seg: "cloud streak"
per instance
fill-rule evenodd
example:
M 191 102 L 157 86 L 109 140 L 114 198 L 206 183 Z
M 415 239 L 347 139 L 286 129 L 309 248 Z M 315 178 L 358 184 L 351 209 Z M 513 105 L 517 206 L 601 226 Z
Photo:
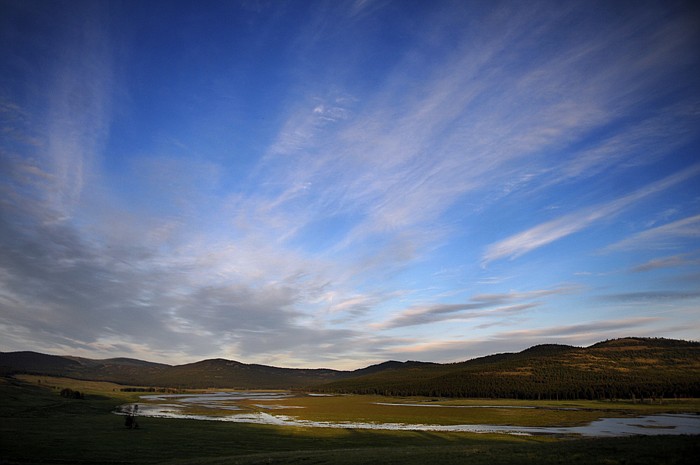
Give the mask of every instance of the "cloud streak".
M 601 296 L 601 299 L 616 302 L 630 303 L 649 302 L 671 302 L 683 300 L 697 299 L 700 298 L 700 292 L 667 290 L 661 290 L 659 291 L 643 291 L 627 293 L 613 294 Z
M 519 330 L 499 332 L 481 340 L 449 340 L 400 344 L 391 348 L 387 356 L 391 358 L 418 360 L 448 360 L 454 362 L 467 360 L 471 358 L 505 352 L 518 352 L 536 344 L 547 343 L 577 345 L 586 345 L 594 343 L 609 337 L 617 337 L 622 334 L 627 335 L 645 332 L 644 328 L 659 322 L 659 317 L 633 317 L 624 319 L 610 320 L 600 320 L 577 324 L 545 327 L 537 329 Z
M 482 264 L 486 265 L 490 262 L 501 259 L 515 259 L 527 253 L 585 229 L 602 220 L 609 219 L 634 204 L 645 198 L 661 192 L 698 175 L 700 171 L 700 165 L 695 165 L 687 169 L 659 180 L 618 199 L 581 210 L 544 223 L 490 245 L 486 249 L 482 258 Z M 689 222 L 694 223 L 695 219 Z M 685 226 L 686 222 L 680 225 Z
M 607 252 L 636 250 L 641 248 L 658 250 L 671 249 L 677 246 L 679 241 L 692 241 L 700 238 L 700 215 L 695 215 L 660 226 L 643 231 L 610 245 L 603 250 Z
M 498 318 L 522 313 L 540 305 L 540 301 L 534 300 L 549 296 L 567 294 L 575 290 L 571 287 L 560 287 L 555 289 L 539 290 L 520 292 L 512 292 L 500 294 L 488 294 L 474 295 L 468 303 L 423 305 L 410 308 L 393 317 L 379 326 L 386 329 L 430 324 L 450 320 L 466 320 L 479 318 L 494 317 Z
M 697 253 L 692 253 L 690 254 L 682 254 L 666 257 L 653 259 L 632 268 L 631 271 L 635 273 L 652 271 L 667 268 L 674 268 L 686 266 L 696 265 L 700 264 L 700 260 Z

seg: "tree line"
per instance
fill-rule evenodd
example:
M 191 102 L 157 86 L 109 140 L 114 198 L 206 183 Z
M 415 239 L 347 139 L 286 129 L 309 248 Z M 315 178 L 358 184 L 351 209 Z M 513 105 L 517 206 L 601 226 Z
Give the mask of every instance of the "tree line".
M 84 393 L 83 393 L 79 391 L 68 388 L 65 388 L 60 391 L 60 396 L 65 397 L 63 398 L 78 399 L 84 399 Z
M 635 400 L 688 397 L 700 397 L 700 381 L 693 375 L 686 376 L 678 375 L 672 377 L 602 372 L 589 372 L 559 368 L 522 375 L 505 375 L 501 374 L 461 372 L 429 379 L 419 380 L 409 383 L 388 381 L 371 384 L 347 382 L 318 387 L 319 391 L 362 394 L 374 394 L 394 396 L 465 397 L 502 398 L 537 400 L 573 400 L 630 399 Z

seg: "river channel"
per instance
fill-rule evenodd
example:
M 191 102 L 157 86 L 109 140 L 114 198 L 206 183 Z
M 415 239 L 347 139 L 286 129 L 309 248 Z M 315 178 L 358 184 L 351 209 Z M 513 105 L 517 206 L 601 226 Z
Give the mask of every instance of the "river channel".
M 290 415 L 274 414 L 275 410 L 305 408 L 292 405 L 280 405 L 273 402 L 295 397 L 289 392 L 229 391 L 203 394 L 151 395 L 142 397 L 143 403 L 138 403 L 138 415 L 142 417 L 174 418 L 211 421 L 264 424 L 280 426 L 331 428 L 451 432 L 494 433 L 517 435 L 577 435 L 589 437 L 602 437 L 640 435 L 700 435 L 700 414 L 669 413 L 619 418 L 600 418 L 585 425 L 565 427 L 559 426 L 520 426 L 477 424 L 419 424 L 355 421 L 313 421 Z M 412 404 L 375 402 L 375 405 L 442 408 L 476 408 L 527 409 L 540 408 L 532 406 L 474 405 Z M 133 403 L 122 407 L 122 412 L 130 410 Z M 212 414 L 201 412 L 211 409 Z

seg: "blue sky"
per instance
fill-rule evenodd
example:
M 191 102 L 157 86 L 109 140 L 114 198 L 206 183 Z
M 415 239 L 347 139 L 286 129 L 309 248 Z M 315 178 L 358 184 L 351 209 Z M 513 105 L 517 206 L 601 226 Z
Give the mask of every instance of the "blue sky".
M 609 338 L 639 335 L 700 340 L 700 20 L 693 2 L 269 1 L 190 2 L 0 1 L 0 351 L 29 350 L 94 357 L 126 356 L 176 364 L 214 357 L 292 367 L 356 368 L 388 359 L 450 362 L 547 343 L 586 345 Z

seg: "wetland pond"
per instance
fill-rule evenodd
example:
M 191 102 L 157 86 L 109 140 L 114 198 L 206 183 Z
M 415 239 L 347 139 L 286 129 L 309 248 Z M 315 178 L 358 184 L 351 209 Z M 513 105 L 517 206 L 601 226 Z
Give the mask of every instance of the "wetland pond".
M 530 405 L 473 404 L 461 405 L 450 401 L 409 403 L 399 402 L 365 401 L 363 396 L 340 396 L 292 393 L 287 391 L 228 391 L 224 392 L 141 396 L 142 402 L 138 402 L 138 415 L 144 417 L 173 418 L 262 424 L 297 427 L 453 432 L 494 433 L 517 435 L 578 435 L 590 437 L 641 435 L 700 435 L 700 415 L 695 413 L 661 413 L 636 416 L 629 412 L 608 417 L 606 410 L 595 414 L 592 420 L 572 426 L 527 426 L 527 420 L 516 421 L 526 425 L 498 424 L 474 424 L 462 413 L 479 410 L 483 412 L 491 410 L 508 414 L 527 413 L 537 415 L 537 411 L 555 411 L 564 414 L 575 414 L 584 410 L 576 407 L 561 407 Z M 443 425 L 432 413 L 440 410 L 455 414 Z M 347 419 L 337 412 L 338 400 L 350 399 L 343 410 L 349 412 Z M 401 413 L 410 409 L 414 412 L 408 418 L 415 421 L 392 421 L 392 415 L 402 419 Z M 324 409 L 331 409 L 336 405 L 336 413 L 323 418 Z M 115 413 L 122 414 L 130 409 L 133 404 L 127 404 Z

